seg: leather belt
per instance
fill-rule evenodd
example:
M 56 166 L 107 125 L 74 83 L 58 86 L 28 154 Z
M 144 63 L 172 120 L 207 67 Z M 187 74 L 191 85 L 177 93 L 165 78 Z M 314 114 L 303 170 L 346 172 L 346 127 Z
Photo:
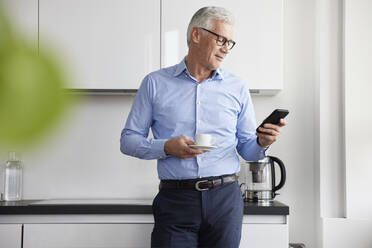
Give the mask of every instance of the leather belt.
M 161 180 L 159 187 L 159 189 L 183 189 L 192 190 L 203 191 L 208 190 L 212 188 L 217 187 L 223 184 L 227 183 L 231 183 L 238 180 L 238 176 L 234 174 L 230 175 L 210 178 L 205 178 L 186 180 Z

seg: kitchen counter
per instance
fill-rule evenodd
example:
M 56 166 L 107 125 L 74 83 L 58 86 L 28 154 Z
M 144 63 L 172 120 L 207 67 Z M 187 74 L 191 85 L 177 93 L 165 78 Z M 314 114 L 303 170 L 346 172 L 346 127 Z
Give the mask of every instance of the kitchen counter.
M 11 248 L 22 247 L 32 248 L 47 247 L 69 247 L 148 247 L 151 242 L 151 234 L 154 224 L 154 219 L 152 213 L 152 199 L 124 199 L 69 199 L 27 200 L 8 202 L 0 202 L 0 247 L 7 247 Z M 244 214 L 242 224 L 242 236 L 240 248 L 250 247 L 255 248 L 270 247 L 283 248 L 288 247 L 288 229 L 289 207 L 282 203 L 275 201 L 268 204 L 250 203 L 244 202 Z
M 0 201 L 0 215 L 27 215 L 60 214 L 152 214 L 151 199 L 52 199 L 48 200 L 33 200 L 11 201 L 10 202 Z M 244 215 L 289 215 L 289 206 L 286 205 L 278 201 L 274 201 L 268 204 L 244 202 Z

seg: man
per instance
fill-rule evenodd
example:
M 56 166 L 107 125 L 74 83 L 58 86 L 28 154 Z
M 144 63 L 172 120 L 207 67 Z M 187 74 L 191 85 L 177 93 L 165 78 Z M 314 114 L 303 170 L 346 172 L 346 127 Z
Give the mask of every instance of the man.
M 233 40 L 233 17 L 227 10 L 217 7 L 206 7 L 197 11 L 192 18 L 187 31 L 187 38 L 189 49 L 187 56 L 177 65 L 151 73 L 145 77 L 137 94 L 121 137 L 121 151 L 125 154 L 144 159 L 158 159 L 157 167 L 160 184 L 160 190 L 153 202 L 153 211 L 155 223 L 151 239 L 151 247 L 210 247 L 237 248 L 240 242 L 243 212 L 243 203 L 236 175 L 240 168 L 240 163 L 236 151 L 246 160 L 259 160 L 264 158 L 267 147 L 278 139 L 281 127 L 285 125 L 284 119 L 278 125 L 266 124 L 261 133 L 255 133 L 256 124 L 253 107 L 247 85 L 236 76 L 219 68 L 221 63 L 235 44 Z M 191 148 L 195 134 L 210 134 L 214 136 L 216 149 L 208 152 Z M 154 138 L 147 138 L 151 126 Z

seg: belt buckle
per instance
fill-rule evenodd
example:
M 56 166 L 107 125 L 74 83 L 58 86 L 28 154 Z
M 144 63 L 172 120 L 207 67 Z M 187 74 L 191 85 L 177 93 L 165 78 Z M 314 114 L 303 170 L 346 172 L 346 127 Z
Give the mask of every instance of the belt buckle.
M 199 191 L 202 191 L 209 190 L 208 186 L 207 188 L 200 188 L 199 185 L 201 183 L 205 183 L 209 181 L 207 180 L 202 180 L 195 183 L 195 189 Z

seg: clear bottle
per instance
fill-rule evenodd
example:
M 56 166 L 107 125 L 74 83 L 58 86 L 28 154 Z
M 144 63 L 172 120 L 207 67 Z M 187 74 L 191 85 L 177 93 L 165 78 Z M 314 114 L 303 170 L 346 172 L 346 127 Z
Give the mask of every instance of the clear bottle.
M 22 164 L 20 160 L 16 158 L 16 153 L 14 152 L 9 152 L 9 158 L 7 162 L 6 163 L 4 177 L 4 200 L 7 201 L 14 201 L 21 200 L 22 198 L 22 179 L 23 181 L 22 172 Z

